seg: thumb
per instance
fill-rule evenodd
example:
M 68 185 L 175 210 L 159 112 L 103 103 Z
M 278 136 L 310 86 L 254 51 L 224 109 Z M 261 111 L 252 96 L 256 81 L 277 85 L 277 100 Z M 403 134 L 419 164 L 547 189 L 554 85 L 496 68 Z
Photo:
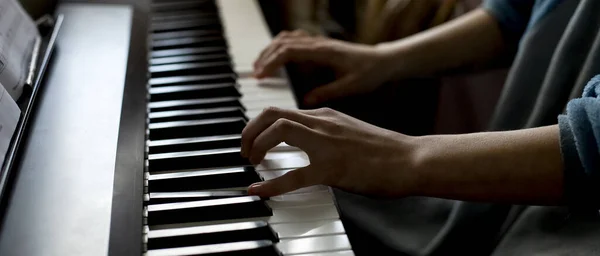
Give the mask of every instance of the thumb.
M 334 81 L 328 84 L 319 87 L 314 89 L 306 94 L 304 98 L 304 103 L 309 106 L 317 105 L 328 100 L 343 97 L 354 93 L 351 88 L 350 84 L 355 81 L 354 77 L 351 75 L 346 75 L 341 78 Z
M 312 167 L 307 166 L 291 171 L 290 171 L 279 177 L 269 180 L 261 182 L 255 183 L 249 186 L 248 191 L 248 195 L 256 195 L 262 197 L 270 197 L 275 196 L 296 190 L 308 186 L 315 185 L 316 183 L 311 181 L 316 177 L 310 177 L 311 172 L 308 170 Z

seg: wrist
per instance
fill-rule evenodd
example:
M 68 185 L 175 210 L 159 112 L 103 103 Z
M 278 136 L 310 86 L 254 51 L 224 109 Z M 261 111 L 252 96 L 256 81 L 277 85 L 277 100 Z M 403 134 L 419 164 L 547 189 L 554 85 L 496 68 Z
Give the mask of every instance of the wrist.
M 394 174 L 388 182 L 395 181 L 392 187 L 394 188 L 396 196 L 413 196 L 418 195 L 421 193 L 420 189 L 424 179 L 422 170 L 425 165 L 424 160 L 424 153 L 427 147 L 423 144 L 425 137 L 416 137 L 399 134 L 393 140 L 395 144 L 392 156 L 389 157 L 390 161 L 387 170 L 392 172 Z
M 381 69 L 389 79 L 387 80 L 399 80 L 407 78 L 411 76 L 409 71 L 405 63 L 411 63 L 409 56 L 409 49 L 403 43 L 399 42 L 383 42 L 385 43 L 380 43 L 374 46 L 376 54 L 378 55 L 379 61 L 381 65 Z

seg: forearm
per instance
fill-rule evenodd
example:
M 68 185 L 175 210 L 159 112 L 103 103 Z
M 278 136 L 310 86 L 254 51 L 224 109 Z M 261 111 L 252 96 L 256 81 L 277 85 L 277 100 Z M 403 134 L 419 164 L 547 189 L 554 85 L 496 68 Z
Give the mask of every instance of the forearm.
M 447 23 L 417 34 L 407 38 L 377 45 L 377 49 L 383 54 L 391 78 L 396 79 L 419 76 L 423 76 L 450 69 L 478 63 L 483 63 L 497 56 L 502 50 L 504 46 L 501 32 L 495 19 L 483 9 L 473 11 Z
M 429 196 L 465 200 L 502 202 L 511 203 L 556 204 L 563 203 L 563 166 L 560 151 L 558 125 L 545 127 L 507 132 L 492 132 L 455 135 L 426 136 L 420 138 L 414 175 L 418 175 L 415 194 Z

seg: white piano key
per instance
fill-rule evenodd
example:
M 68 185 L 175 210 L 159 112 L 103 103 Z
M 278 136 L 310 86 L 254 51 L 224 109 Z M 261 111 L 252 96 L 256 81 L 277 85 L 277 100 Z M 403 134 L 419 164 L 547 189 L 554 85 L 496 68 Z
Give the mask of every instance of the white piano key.
M 271 226 L 278 234 L 281 239 L 297 238 L 314 236 L 333 235 L 344 234 L 345 230 L 341 220 L 320 220 L 322 221 L 304 222 L 290 223 L 272 224 Z
M 306 159 L 308 162 L 308 155 L 304 152 L 300 150 L 291 151 L 287 151 L 269 150 L 267 154 L 264 159 L 269 160 L 287 159 L 290 158 L 299 158 Z M 280 143 L 278 146 L 281 145 Z
M 248 111 L 255 110 L 259 110 L 261 111 L 266 108 L 269 107 L 273 106 L 278 107 L 284 109 L 296 109 L 297 107 L 294 100 L 286 99 L 280 99 L 264 101 L 255 101 L 247 100 L 246 98 L 242 98 L 241 100 L 242 104 L 246 107 Z
M 349 250 L 345 250 L 341 251 L 327 252 L 317 253 L 313 253 L 303 254 L 300 256 L 354 256 L 354 255 L 353 251 Z
M 298 156 L 298 157 L 279 158 L 273 159 L 265 157 L 265 158 L 260 164 L 256 166 L 256 170 L 260 171 L 269 170 L 279 170 L 304 167 L 310 164 L 309 160 L 306 158 Z M 276 151 L 272 153 L 267 153 L 267 155 L 276 154 Z M 282 152 L 277 152 L 278 154 Z
M 312 253 L 317 252 L 327 252 L 345 250 L 350 250 L 351 246 L 349 241 L 346 235 L 333 235 L 329 236 L 309 237 L 303 238 L 283 239 L 276 245 L 282 253 L 286 255 L 291 254 Z
M 334 203 L 329 191 L 321 191 L 321 192 L 298 194 L 286 194 L 270 198 L 267 203 L 271 208 L 275 209 L 279 209 L 293 207 L 299 207 L 315 205 L 333 205 Z
M 150 226 L 149 230 L 155 230 L 175 228 L 182 228 L 196 226 L 200 226 L 220 224 L 235 223 L 253 221 L 265 221 L 271 224 L 305 222 L 325 220 L 335 220 L 339 219 L 339 215 L 335 205 L 312 205 L 314 206 L 294 207 L 290 208 L 272 209 L 274 215 L 267 217 L 246 218 L 212 221 L 196 222 L 169 224 Z
M 225 28 L 225 35 L 228 39 L 229 47 L 229 51 L 232 56 L 236 71 L 240 71 L 246 75 L 252 72 L 248 72 L 254 61 L 263 48 L 267 46 L 271 41 L 271 37 L 259 7 L 255 1 L 240 0 L 236 1 L 228 0 L 217 0 L 217 4 L 222 12 L 222 23 Z
M 325 219 L 340 219 L 335 205 L 316 205 L 314 206 L 299 207 L 287 208 L 273 208 L 273 216 L 269 217 L 267 221 L 272 224 L 279 223 L 290 223 L 302 221 L 327 220 Z
M 248 241 L 229 243 L 196 246 L 182 247 L 176 248 L 160 249 L 150 250 L 144 255 L 149 256 L 165 256 L 188 255 L 213 254 L 228 252 L 239 251 L 241 252 L 265 247 L 272 246 L 272 242 L 268 240 L 262 240 L 258 241 Z
M 268 152 L 290 152 L 299 151 L 300 149 L 296 147 L 288 145 L 288 144 L 282 142 Z

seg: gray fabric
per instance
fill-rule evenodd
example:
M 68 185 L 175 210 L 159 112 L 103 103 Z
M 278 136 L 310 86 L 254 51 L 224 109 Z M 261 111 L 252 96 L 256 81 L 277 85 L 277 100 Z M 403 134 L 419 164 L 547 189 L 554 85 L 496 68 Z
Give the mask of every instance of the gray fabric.
M 491 129 L 500 130 L 535 127 L 557 123 L 557 115 L 562 113 L 568 100 L 580 96 L 587 81 L 600 72 L 600 11 L 600 0 L 568 0 L 559 5 L 557 9 L 533 27 L 522 39 L 521 48 L 513 66 L 493 119 Z M 521 214 L 513 214 L 506 220 L 501 241 L 492 255 L 600 255 L 600 219 L 596 210 L 570 209 L 566 207 L 529 207 L 515 206 L 513 211 Z
M 521 40 L 520 48 L 514 60 L 503 90 L 499 100 L 490 125 L 490 130 L 510 130 L 524 128 L 534 108 L 536 99 L 540 97 L 540 92 L 547 72 L 554 55 L 552 54 L 557 47 L 565 29 L 569 21 L 566 17 L 570 17 L 579 4 L 579 0 L 572 0 L 561 3 L 556 9 L 528 31 Z
M 563 255 L 567 256 L 590 255 L 600 255 L 600 218 L 597 213 L 589 212 L 581 212 L 571 211 L 564 207 L 546 207 L 536 206 L 534 207 L 527 207 L 520 217 L 514 224 L 512 229 L 506 234 L 505 238 L 496 249 L 494 256 L 515 255 Z
M 342 212 L 349 219 L 393 249 L 409 255 L 595 255 L 599 254 L 600 218 L 594 217 L 597 212 L 574 213 L 567 208 L 557 207 L 528 207 L 458 202 L 449 200 L 425 198 L 410 198 L 391 200 L 371 199 L 336 191 L 336 195 Z M 600 0 L 568 0 L 561 3 L 529 29 L 523 37 L 490 125 L 490 130 L 509 130 L 555 124 L 557 115 L 561 113 L 567 100 L 580 95 L 584 84 L 594 75 L 600 72 L 600 33 L 598 33 L 600 21 Z

